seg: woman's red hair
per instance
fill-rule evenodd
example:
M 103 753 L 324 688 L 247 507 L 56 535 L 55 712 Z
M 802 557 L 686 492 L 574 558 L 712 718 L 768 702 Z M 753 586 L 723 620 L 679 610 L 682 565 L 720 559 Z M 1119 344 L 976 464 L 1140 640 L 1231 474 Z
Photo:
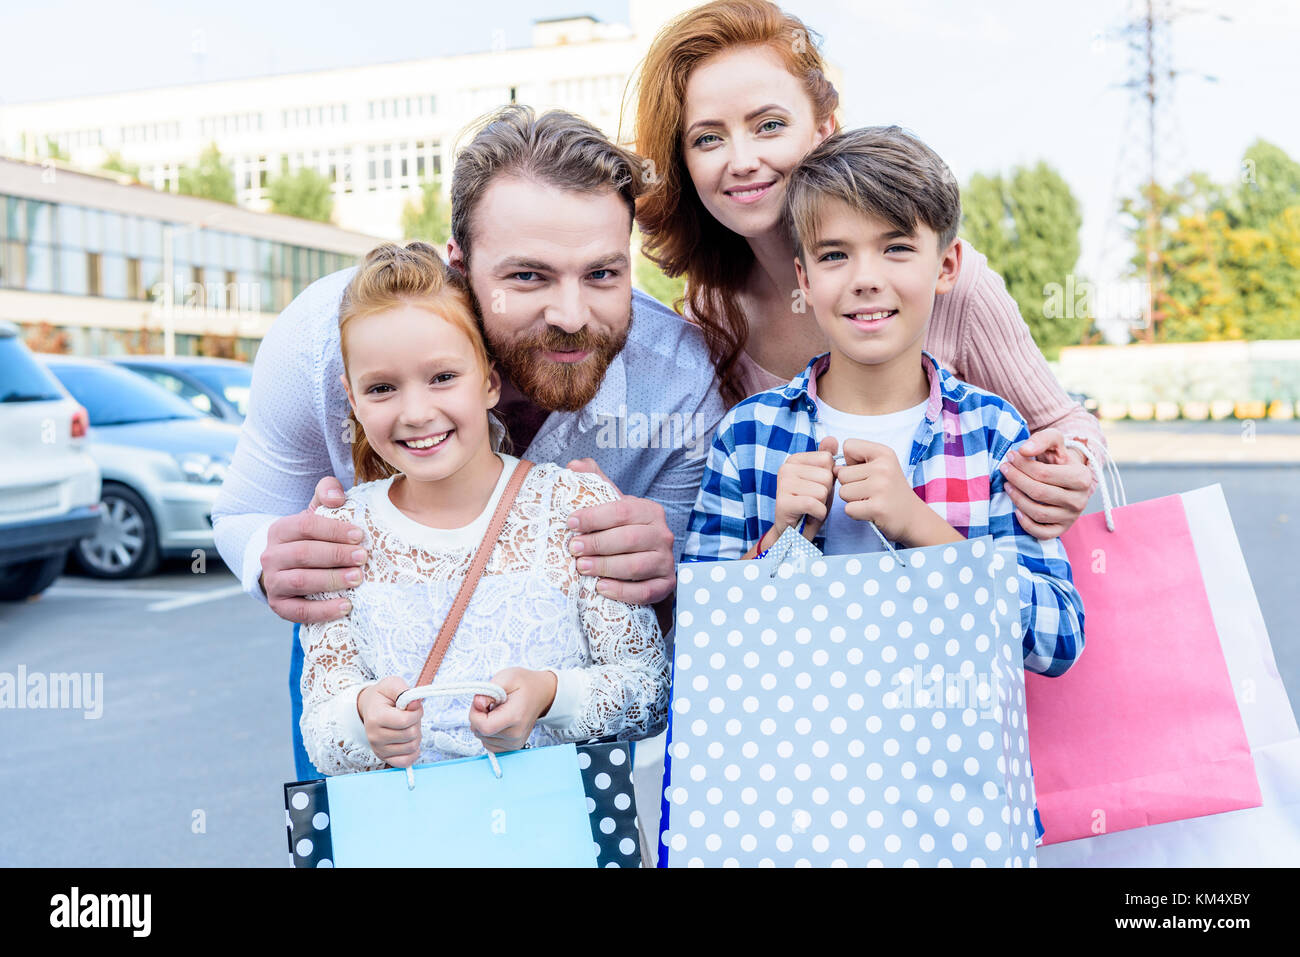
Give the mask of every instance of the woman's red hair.
M 641 67 L 635 94 L 636 116 L 633 137 L 636 151 L 647 160 L 647 185 L 637 202 L 637 221 L 643 240 L 643 252 L 669 276 L 687 276 L 685 301 L 705 337 L 716 370 L 723 399 L 730 406 L 744 398 L 736 363 L 747 341 L 748 323 L 736 299 L 753 266 L 754 256 L 746 240 L 719 223 L 703 206 L 686 169 L 681 142 L 686 84 L 692 71 L 704 59 L 739 46 L 760 45 L 776 50 L 792 75 L 801 81 L 818 124 L 834 114 L 839 95 L 826 77 L 826 66 L 816 46 L 815 37 L 800 21 L 766 0 L 717 0 L 684 13 L 666 25 L 653 42 Z

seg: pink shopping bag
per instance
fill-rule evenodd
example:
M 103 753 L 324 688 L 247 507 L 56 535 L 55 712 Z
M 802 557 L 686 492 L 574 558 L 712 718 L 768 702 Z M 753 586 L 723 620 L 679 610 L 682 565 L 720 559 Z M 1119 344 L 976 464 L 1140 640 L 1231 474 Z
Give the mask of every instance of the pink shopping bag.
M 1115 531 L 1108 531 L 1102 513 L 1082 517 L 1063 538 L 1085 609 L 1085 651 L 1070 671 L 1056 679 L 1027 674 L 1030 742 L 1039 808 L 1048 844 L 1261 805 L 1261 793 L 1252 754 L 1205 584 L 1205 571 L 1195 548 L 1183 497 L 1177 495 L 1113 509 Z

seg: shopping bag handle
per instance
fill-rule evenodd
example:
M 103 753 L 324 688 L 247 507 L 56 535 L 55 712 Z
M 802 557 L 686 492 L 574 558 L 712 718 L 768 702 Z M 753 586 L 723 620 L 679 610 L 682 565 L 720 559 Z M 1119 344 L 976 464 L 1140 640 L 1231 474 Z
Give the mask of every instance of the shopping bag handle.
M 1115 527 L 1112 511 L 1115 506 L 1112 498 L 1111 491 L 1107 484 L 1107 477 L 1112 477 L 1121 507 L 1127 505 L 1127 496 L 1118 467 L 1108 452 L 1103 456 L 1107 470 L 1103 473 L 1102 466 L 1097 460 L 1098 454 L 1079 441 L 1068 437 L 1064 444 L 1067 449 L 1073 449 L 1081 453 L 1089 466 L 1096 481 L 1101 495 L 1105 522 L 1108 531 L 1115 532 Z
M 507 699 L 507 693 L 502 687 L 494 683 L 485 681 L 452 681 L 417 686 L 402 692 L 396 700 L 395 705 L 398 710 L 404 710 L 411 701 L 434 697 L 454 697 L 468 695 L 484 695 L 493 699 L 496 704 L 503 704 Z M 502 776 L 502 771 L 494 753 L 487 752 L 492 771 L 499 780 Z M 413 790 L 415 786 L 413 767 L 406 768 L 408 790 Z

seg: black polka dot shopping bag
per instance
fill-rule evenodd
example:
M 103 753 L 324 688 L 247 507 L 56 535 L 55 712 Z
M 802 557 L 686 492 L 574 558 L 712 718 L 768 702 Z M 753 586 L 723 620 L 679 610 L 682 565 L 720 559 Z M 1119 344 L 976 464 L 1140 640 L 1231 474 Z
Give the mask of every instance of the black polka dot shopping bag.
M 1036 837 L 1034 792 L 1028 753 L 1017 561 L 987 536 L 955 544 L 850 556 L 825 556 L 790 528 L 764 559 L 682 564 L 678 570 L 676 645 L 658 852 L 660 866 L 1034 866 Z

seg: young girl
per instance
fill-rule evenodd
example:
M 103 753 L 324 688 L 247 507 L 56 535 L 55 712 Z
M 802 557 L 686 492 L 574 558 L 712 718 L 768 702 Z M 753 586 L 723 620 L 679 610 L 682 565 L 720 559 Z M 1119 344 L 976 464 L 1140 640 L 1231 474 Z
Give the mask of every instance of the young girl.
M 528 471 L 434 680 L 444 682 L 490 680 L 508 692 L 504 704 L 480 695 L 412 701 L 403 712 L 396 698 L 416 681 L 519 459 L 494 451 L 492 409 L 500 390 L 467 289 L 429 245 L 382 245 L 370 253 L 344 293 L 339 316 L 345 387 L 352 410 L 356 485 L 339 508 L 317 511 L 362 527 L 369 558 L 358 585 L 323 597 L 347 597 L 352 607 L 346 618 L 303 626 L 302 733 L 309 758 L 325 773 L 338 774 L 615 735 L 626 740 L 656 734 L 665 724 L 669 679 L 664 643 L 652 609 L 609 600 L 596 592 L 596 578 L 579 575 L 568 549 L 567 519 L 574 510 L 617 498 L 615 490 L 600 477 L 541 463 Z

